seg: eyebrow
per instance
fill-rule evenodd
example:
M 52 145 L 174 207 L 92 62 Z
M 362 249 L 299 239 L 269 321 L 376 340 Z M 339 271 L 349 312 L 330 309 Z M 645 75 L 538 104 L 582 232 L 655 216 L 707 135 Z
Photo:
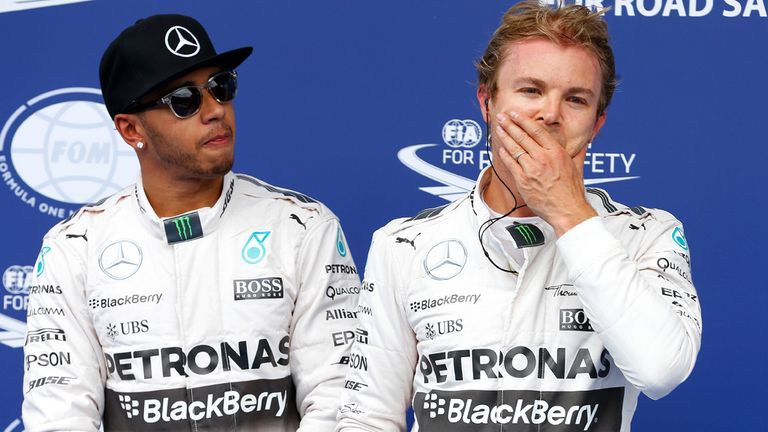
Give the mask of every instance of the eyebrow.
M 545 81 L 532 77 L 521 77 L 512 82 L 515 85 L 525 84 L 527 83 L 532 84 L 538 87 L 545 88 L 547 87 Z M 594 96 L 594 92 L 590 89 L 582 87 L 570 87 L 566 90 L 568 94 L 583 94 L 587 95 L 591 97 Z

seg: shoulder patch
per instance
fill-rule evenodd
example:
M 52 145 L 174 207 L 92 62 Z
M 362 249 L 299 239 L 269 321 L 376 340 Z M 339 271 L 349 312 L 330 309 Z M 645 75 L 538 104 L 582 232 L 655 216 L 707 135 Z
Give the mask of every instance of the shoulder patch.
M 404 222 L 408 222 L 430 218 L 440 214 L 444 210 L 451 204 L 449 203 L 438 207 L 425 209 L 420 211 L 413 217 L 405 220 Z
M 596 196 L 600 199 L 605 209 L 609 212 L 615 212 L 618 210 L 616 206 L 614 206 L 610 198 L 606 192 L 600 189 L 594 188 L 587 188 L 586 190 L 587 192 Z
M 308 196 L 291 190 L 279 188 L 260 181 L 253 177 L 241 174 L 236 175 L 237 178 L 248 182 L 264 189 L 270 192 L 281 194 L 286 196 L 291 197 L 301 202 L 309 204 L 319 204 L 319 202 Z

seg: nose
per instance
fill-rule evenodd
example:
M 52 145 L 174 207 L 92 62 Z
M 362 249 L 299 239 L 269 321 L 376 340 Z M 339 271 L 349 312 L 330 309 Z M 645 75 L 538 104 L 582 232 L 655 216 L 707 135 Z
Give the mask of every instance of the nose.
M 201 118 L 204 123 L 209 123 L 209 122 L 221 119 L 225 113 L 225 108 L 224 104 L 218 102 L 208 90 L 204 89 L 202 92 L 202 96 L 200 112 Z
M 541 104 L 538 115 L 536 117 L 537 120 L 542 122 L 546 125 L 559 125 L 561 121 L 561 113 L 560 98 L 556 97 L 553 95 L 549 95 L 541 99 Z

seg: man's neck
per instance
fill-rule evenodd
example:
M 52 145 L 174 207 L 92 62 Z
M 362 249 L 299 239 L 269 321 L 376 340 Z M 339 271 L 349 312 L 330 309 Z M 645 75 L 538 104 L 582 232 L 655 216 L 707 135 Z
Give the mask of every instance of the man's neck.
M 481 187 L 483 200 L 490 209 L 499 214 L 505 214 L 515 207 L 518 208 L 508 215 L 510 217 L 524 217 L 537 216 L 526 206 L 524 206 L 525 203 L 512 180 L 506 182 L 509 190 L 505 186 L 493 170 L 489 168 L 486 172 L 487 179 L 483 179 L 480 184 L 486 187 Z M 514 196 L 510 194 L 510 190 Z
M 207 179 L 192 178 L 168 180 L 163 177 L 159 178 L 147 176 L 142 173 L 143 188 L 148 199 L 157 216 L 162 218 L 179 215 L 196 209 L 213 206 L 221 196 L 224 176 Z

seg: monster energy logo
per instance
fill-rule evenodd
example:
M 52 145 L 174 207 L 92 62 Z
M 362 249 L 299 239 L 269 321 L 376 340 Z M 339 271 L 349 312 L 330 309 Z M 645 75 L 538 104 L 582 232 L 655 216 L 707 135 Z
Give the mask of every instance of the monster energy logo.
M 165 220 L 164 222 L 167 240 L 169 244 L 191 240 L 202 236 L 202 228 L 199 216 L 196 212 Z
M 192 228 L 190 223 L 190 219 L 188 216 L 184 216 L 173 220 L 176 226 L 177 231 L 179 236 L 182 240 L 186 240 L 192 236 Z
M 522 248 L 540 245 L 544 243 L 544 236 L 541 230 L 537 226 L 530 224 L 518 224 L 520 223 L 506 227 L 507 230 L 513 238 L 518 248 Z
M 535 237 L 533 232 L 528 225 L 518 225 L 514 227 L 517 232 L 521 234 L 525 241 L 527 245 L 533 244 L 535 240 Z

